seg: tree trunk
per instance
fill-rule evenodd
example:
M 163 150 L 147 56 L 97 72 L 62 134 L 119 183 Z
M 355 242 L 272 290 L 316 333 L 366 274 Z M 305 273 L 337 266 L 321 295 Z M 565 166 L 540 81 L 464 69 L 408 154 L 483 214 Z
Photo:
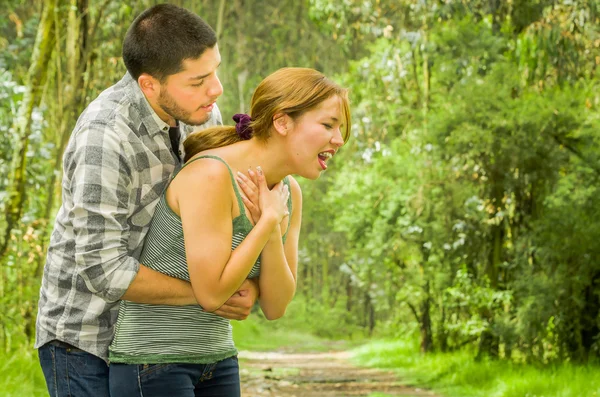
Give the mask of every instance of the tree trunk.
M 49 231 L 49 221 L 54 209 L 54 204 L 57 197 L 57 185 L 61 168 L 60 162 L 71 131 L 76 121 L 77 116 L 83 109 L 84 105 L 82 101 L 85 97 L 83 76 L 89 63 L 91 41 L 89 35 L 89 0 L 69 0 L 69 8 L 68 23 L 66 35 L 67 39 L 65 53 L 67 61 L 66 69 L 69 77 L 68 81 L 62 81 L 62 58 L 60 48 L 57 48 L 57 63 L 56 68 L 58 77 L 56 86 L 57 120 L 56 148 L 54 155 L 52 169 L 55 171 L 51 174 L 46 187 L 48 195 L 44 212 L 38 217 L 43 226 L 40 241 L 44 253 Z M 41 277 L 45 257 L 39 256 L 36 270 L 36 276 Z M 99 12 L 102 16 L 103 7 Z M 61 25 L 57 24 L 57 31 Z
M 10 172 L 9 184 L 7 188 L 8 198 L 5 213 L 6 224 L 4 225 L 5 229 L 0 231 L 0 235 L 3 239 L 0 246 L 0 261 L 4 257 L 10 242 L 11 232 L 20 220 L 25 202 L 25 179 L 27 162 L 26 157 L 28 147 L 33 109 L 40 103 L 42 88 L 45 83 L 47 75 L 47 65 L 53 51 L 55 35 L 53 34 L 56 0 L 45 0 L 44 9 L 38 29 L 31 61 L 31 65 L 28 71 L 26 82 L 26 90 L 16 119 L 13 124 L 15 133 L 13 156 Z
M 218 43 L 220 39 L 222 34 L 223 28 L 223 23 L 225 11 L 225 5 L 226 1 L 224 0 L 220 0 L 219 9 L 218 13 L 216 31 L 217 41 Z
M 493 223 L 491 227 L 491 237 L 489 254 L 485 269 L 485 275 L 488 279 L 490 288 L 497 290 L 499 281 L 498 278 L 498 270 L 503 258 L 503 250 L 505 235 L 504 224 L 505 220 L 498 220 L 497 223 Z M 481 309 L 481 317 L 489 322 L 488 328 L 481 334 L 477 358 L 481 359 L 484 355 L 495 358 L 499 357 L 499 337 L 492 332 L 492 328 L 494 323 L 494 313 L 490 308 Z M 496 157 L 490 171 L 490 183 L 491 187 L 490 196 L 491 202 L 494 207 L 491 217 L 494 218 L 499 211 L 504 210 L 503 197 L 504 199 L 504 178 L 501 158 Z M 496 137 L 493 145 L 494 149 L 493 153 L 500 153 L 500 137 Z
M 329 278 L 328 280 L 329 272 L 329 262 L 331 259 L 328 255 L 325 260 L 321 261 L 321 280 L 322 280 L 320 293 L 322 302 L 326 305 L 328 305 L 330 296 L 329 291 Z
M 346 286 L 346 309 L 349 314 L 352 311 L 353 305 L 352 299 L 353 295 L 353 290 L 351 277 L 347 277 Z
M 420 324 L 420 332 L 421 336 L 420 351 L 424 353 L 430 352 L 433 348 L 433 342 L 431 326 L 430 303 L 430 282 L 426 281 L 424 288 L 424 297 L 421 303 Z
M 438 347 L 441 352 L 448 352 L 448 337 L 447 333 L 445 329 L 446 314 L 446 310 L 442 302 L 440 305 L 441 309 L 441 317 L 440 321 L 438 325 L 437 339 L 437 343 Z
M 586 362 L 588 361 L 593 347 L 597 340 L 598 335 L 600 335 L 600 327 L 598 321 L 600 317 L 600 297 L 597 291 L 600 291 L 600 272 L 597 272 L 592 278 L 590 284 L 584 289 L 583 294 L 585 303 L 580 313 L 582 327 L 580 332 L 581 334 L 582 350 L 581 348 L 582 355 L 579 361 Z

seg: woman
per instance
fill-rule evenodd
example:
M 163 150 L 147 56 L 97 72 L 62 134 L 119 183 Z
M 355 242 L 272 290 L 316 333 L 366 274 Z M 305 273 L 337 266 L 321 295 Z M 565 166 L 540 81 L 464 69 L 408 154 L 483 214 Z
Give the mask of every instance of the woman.
M 125 301 L 121 303 L 115 336 L 110 349 L 110 380 L 111 396 L 240 396 L 239 371 L 229 321 L 213 314 L 238 288 L 246 278 L 258 277 L 260 306 L 267 319 L 276 319 L 283 315 L 295 292 L 297 268 L 297 255 L 302 206 L 300 186 L 289 174 L 315 179 L 327 168 L 327 162 L 349 137 L 350 121 L 347 92 L 315 70 L 302 68 L 284 68 L 270 75 L 259 84 L 252 98 L 250 115 L 235 115 L 236 126 L 221 126 L 194 133 L 185 142 L 186 164 L 173 179 L 157 206 L 141 258 L 142 263 L 158 271 L 190 281 L 197 300 L 204 310 L 197 306 L 176 307 L 138 304 Z M 248 169 L 256 169 L 259 207 L 255 208 L 240 192 L 240 186 L 253 186 L 244 174 Z

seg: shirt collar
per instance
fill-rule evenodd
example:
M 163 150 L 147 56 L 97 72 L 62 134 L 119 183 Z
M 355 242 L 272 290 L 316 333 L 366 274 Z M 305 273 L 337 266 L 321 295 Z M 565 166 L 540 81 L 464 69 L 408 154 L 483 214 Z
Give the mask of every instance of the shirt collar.
M 169 124 L 163 121 L 152 108 L 147 99 L 141 90 L 136 80 L 127 72 L 123 78 L 123 82 L 126 87 L 125 91 L 129 97 L 132 103 L 139 111 L 141 122 L 146 128 L 150 136 L 170 131 L 169 130 Z

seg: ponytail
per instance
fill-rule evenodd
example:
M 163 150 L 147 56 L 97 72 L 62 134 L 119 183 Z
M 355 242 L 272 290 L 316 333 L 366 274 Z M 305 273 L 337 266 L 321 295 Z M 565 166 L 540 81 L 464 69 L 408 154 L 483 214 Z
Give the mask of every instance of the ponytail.
M 235 126 L 217 126 L 194 132 L 185 139 L 184 144 L 185 157 L 184 161 L 186 162 L 195 155 L 203 151 L 233 144 L 242 140 L 242 138 L 237 134 Z

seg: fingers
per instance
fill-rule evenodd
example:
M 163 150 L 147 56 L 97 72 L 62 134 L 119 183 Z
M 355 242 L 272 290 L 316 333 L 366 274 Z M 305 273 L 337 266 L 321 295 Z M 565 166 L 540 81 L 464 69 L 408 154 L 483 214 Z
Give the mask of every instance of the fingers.
M 257 173 L 257 184 L 261 193 L 265 190 L 268 190 L 268 188 L 264 174 L 262 168 L 259 166 L 256 167 Z
M 252 212 L 258 209 L 251 200 L 246 197 L 245 195 L 241 195 L 242 200 L 247 208 Z
M 288 203 L 290 193 L 289 188 L 283 181 L 281 181 L 275 185 L 271 191 L 272 192 L 278 195 L 277 199 L 278 203 L 281 207 L 280 208 L 282 212 L 281 213 L 284 217 L 289 215 L 289 211 L 287 203 Z
M 236 177 L 238 184 L 242 190 L 241 198 L 244 204 L 249 210 L 252 224 L 256 224 L 260 218 L 261 212 L 259 204 L 260 200 L 257 174 L 248 168 L 248 173 L 249 177 L 243 173 L 238 171 Z
M 248 174 L 250 178 L 256 187 L 257 185 L 258 187 L 258 176 L 256 172 L 252 171 L 253 170 L 249 168 L 248 170 Z
M 289 186 L 284 184 L 283 188 L 284 199 L 285 199 L 287 203 L 287 199 L 288 200 L 290 195 Z
M 258 185 L 256 182 L 256 178 L 249 178 L 238 170 L 236 179 L 240 187 L 243 191 L 246 196 L 253 202 L 257 202 L 258 196 Z M 248 171 L 250 174 L 251 170 Z
M 250 313 L 250 309 L 242 309 L 238 307 L 233 307 L 225 304 L 217 310 L 213 312 L 215 314 L 221 317 L 231 320 L 244 320 L 248 317 Z
M 254 304 L 256 297 L 256 293 L 250 293 L 252 286 L 248 280 L 246 280 L 237 292 L 224 303 L 218 310 L 214 311 L 216 315 L 232 320 L 243 320 L 248 317 Z
M 256 178 L 251 181 L 258 185 L 259 193 L 258 207 L 260 211 L 261 215 L 269 208 L 274 211 L 279 220 L 289 215 L 288 204 L 290 193 L 289 187 L 282 180 L 271 189 L 267 186 L 266 179 L 263 171 L 260 166 L 256 166 Z M 245 180 L 250 181 L 246 176 Z M 260 217 L 256 217 L 257 222 Z M 254 174 L 250 177 L 254 178 Z
M 282 184 L 283 185 L 282 190 L 282 196 L 283 204 L 285 205 L 284 216 L 289 216 L 289 209 L 287 205 L 290 195 L 290 193 L 288 185 Z
M 256 207 L 246 196 L 242 195 L 241 196 L 242 200 L 244 204 L 250 213 L 249 221 L 250 221 L 252 225 L 256 224 L 260 218 L 261 213 L 260 208 Z

